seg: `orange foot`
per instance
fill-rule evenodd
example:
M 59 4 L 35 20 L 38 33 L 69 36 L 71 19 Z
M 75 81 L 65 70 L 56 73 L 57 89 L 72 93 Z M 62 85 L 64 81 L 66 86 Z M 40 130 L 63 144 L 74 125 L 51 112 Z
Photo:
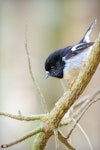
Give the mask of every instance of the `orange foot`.
M 73 86 L 75 82 L 75 79 L 74 79 L 68 84 L 68 88 L 71 89 L 72 89 Z
M 88 61 L 84 60 L 82 62 L 83 67 L 85 67 L 87 62 Z

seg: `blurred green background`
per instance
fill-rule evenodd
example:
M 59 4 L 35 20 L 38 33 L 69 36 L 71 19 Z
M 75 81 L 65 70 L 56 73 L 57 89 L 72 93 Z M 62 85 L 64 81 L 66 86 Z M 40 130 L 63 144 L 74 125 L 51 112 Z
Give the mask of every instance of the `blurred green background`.
M 32 0 L 27 1 L 7 0 L 0 0 L 0 111 L 18 114 L 19 109 L 23 115 L 44 113 L 41 101 L 29 75 L 28 67 L 27 58 L 25 50 L 25 25 L 27 21 L 28 29 L 27 35 L 28 37 L 28 48 L 30 55 L 31 63 L 34 76 L 38 83 L 46 99 L 47 106 L 50 111 L 54 106 L 58 99 L 63 93 L 63 89 L 61 83 L 59 79 L 51 78 L 45 81 L 45 76 L 44 63 L 47 56 L 52 52 L 57 49 L 64 47 L 68 45 L 77 43 L 82 37 L 89 25 L 97 18 L 97 24 L 94 29 L 91 35 L 92 42 L 96 39 L 100 30 L 100 0 L 57 0 Z M 7 143 L 23 135 L 32 129 L 40 123 L 38 122 L 29 122 L 31 123 L 16 121 L 11 119 L 5 118 L 0 116 L 0 144 Z M 100 110 L 99 106 L 100 102 L 97 102 L 92 106 L 84 116 L 80 122 L 81 126 L 83 127 L 90 139 L 93 146 L 94 150 L 100 149 L 100 133 L 99 135 L 100 127 Z M 87 142 L 80 130 L 76 128 L 71 138 L 71 142 L 77 149 L 84 150 L 84 149 L 89 150 L 89 147 Z M 83 94 L 84 95 L 91 95 L 100 85 L 100 67 L 98 67 L 97 71 Z M 25 141 L 12 147 L 8 148 L 8 150 L 27 150 L 31 149 L 33 137 Z M 46 149 L 47 150 L 55 149 L 54 137 L 52 137 L 47 144 Z M 66 149 L 61 143 L 60 148 L 62 150 Z M 67 132 L 67 127 L 64 132 L 68 133 Z

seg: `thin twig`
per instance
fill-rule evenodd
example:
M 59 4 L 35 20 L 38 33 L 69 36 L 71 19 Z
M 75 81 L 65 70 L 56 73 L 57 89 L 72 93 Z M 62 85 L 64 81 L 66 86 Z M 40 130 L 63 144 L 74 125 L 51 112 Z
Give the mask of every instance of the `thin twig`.
M 82 99 L 81 103 L 80 101 L 72 106 L 73 108 L 73 112 L 72 117 L 69 117 L 68 113 L 64 116 L 60 124 L 60 128 L 61 126 L 65 126 L 71 123 L 72 122 L 72 118 L 74 118 L 78 117 L 78 114 L 79 116 L 88 105 L 90 103 L 93 101 L 94 101 L 95 97 L 99 96 L 97 95 L 100 94 L 100 89 L 99 89 L 89 98 L 90 97 L 86 97 L 82 98 Z M 77 109 L 77 110 L 74 109 L 78 108 Z
M 91 105 L 99 100 L 100 100 L 100 98 L 97 98 L 97 99 L 88 104 L 87 106 L 83 111 L 80 116 L 77 120 L 73 127 L 70 131 L 66 138 L 67 140 L 69 138 L 75 128 L 77 124 L 85 113 Z
M 31 66 L 30 55 L 29 54 L 28 47 L 27 42 L 28 44 L 27 39 L 27 24 L 26 22 L 25 29 L 25 49 L 27 56 L 28 62 L 29 72 L 32 80 L 37 90 L 39 95 L 40 95 L 42 103 L 45 113 L 48 113 L 48 109 L 46 103 L 46 101 L 42 93 L 38 84 L 33 75 L 32 69 Z
M 84 100 L 83 98 L 82 104 L 81 102 L 77 104 L 79 105 L 76 104 L 75 106 L 71 106 L 73 107 L 73 111 L 70 117 L 69 114 L 66 114 L 63 118 L 60 124 L 60 128 L 62 126 L 66 126 L 72 122 L 72 118 L 75 118 L 79 116 L 80 114 L 85 108 L 89 102 L 90 101 L 89 97 L 86 101 L 86 97 Z M 78 109 L 76 110 L 75 111 L 76 108 Z M 78 108 L 76 107 L 80 107 Z
M 58 128 L 54 129 L 54 134 L 56 146 L 56 150 L 59 150 L 59 146 L 58 137 L 58 129 L 56 129 Z
M 7 148 L 11 146 L 15 145 L 31 137 L 41 132 L 44 132 L 44 128 L 39 128 L 35 130 L 33 130 L 26 135 L 10 143 L 1 145 L 0 148 Z
M 70 149 L 68 150 L 76 150 L 73 146 L 72 148 L 72 144 L 71 146 L 68 141 L 67 141 L 65 136 L 61 133 L 61 131 L 58 132 L 58 137 L 61 142 L 68 148 Z
M 84 130 L 78 122 L 77 125 L 78 127 L 85 137 L 89 145 L 90 149 L 91 150 L 93 150 L 93 147 L 90 140 L 88 136 Z M 76 124 L 76 121 L 73 117 L 73 120 Z
M 79 108 L 86 102 L 88 102 L 89 98 L 89 96 L 84 96 L 86 97 L 81 97 L 83 98 L 79 99 L 79 101 L 75 101 L 77 102 L 72 106 L 74 110 Z
M 21 115 L 14 115 L 9 113 L 1 112 L 0 111 L 0 116 L 4 116 L 7 117 L 18 120 L 25 121 L 32 121 L 39 120 L 43 121 L 47 120 L 48 116 L 48 114 L 44 114 L 34 115 L 25 116 Z

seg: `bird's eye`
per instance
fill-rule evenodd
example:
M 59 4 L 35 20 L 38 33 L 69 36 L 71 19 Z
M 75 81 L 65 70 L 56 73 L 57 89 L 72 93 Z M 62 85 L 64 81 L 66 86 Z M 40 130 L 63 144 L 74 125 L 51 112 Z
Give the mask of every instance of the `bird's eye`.
M 54 69 L 55 67 L 56 66 L 51 66 L 51 69 Z

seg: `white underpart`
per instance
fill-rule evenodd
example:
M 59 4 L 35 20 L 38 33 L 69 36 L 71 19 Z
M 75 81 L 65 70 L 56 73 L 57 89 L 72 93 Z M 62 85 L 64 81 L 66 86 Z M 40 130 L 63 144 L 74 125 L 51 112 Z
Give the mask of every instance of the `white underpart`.
M 65 60 L 65 67 L 63 72 L 64 76 L 64 79 L 70 80 L 71 79 L 76 78 L 82 68 L 83 62 L 84 61 L 86 61 L 92 49 L 92 45 L 91 47 L 86 49 L 86 50 L 75 56 L 74 56 L 71 58 L 67 60 L 66 61 L 64 57 L 63 60 L 64 62 Z

